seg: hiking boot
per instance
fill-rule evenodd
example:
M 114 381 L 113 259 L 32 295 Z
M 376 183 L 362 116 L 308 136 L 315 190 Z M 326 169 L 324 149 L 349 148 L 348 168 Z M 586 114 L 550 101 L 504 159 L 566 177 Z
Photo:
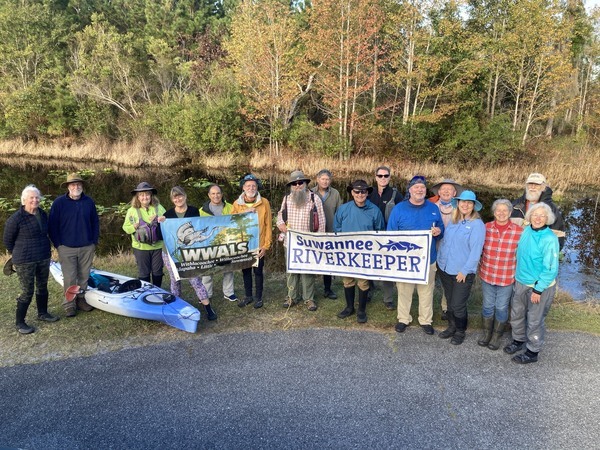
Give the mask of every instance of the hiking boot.
M 510 344 L 504 347 L 503 351 L 508 354 L 513 354 L 525 348 L 525 342 L 522 342 L 514 340 Z
M 41 314 L 38 316 L 38 320 L 46 322 L 55 322 L 59 320 L 59 318 L 48 313 L 43 313 L 45 314 Z
M 255 301 L 254 306 L 255 310 L 256 309 L 263 307 L 263 300 L 261 298 L 257 298 Z
M 313 300 L 308 300 L 304 302 L 307 307 L 308 310 L 311 311 L 315 311 L 317 310 L 317 306 Z
M 35 329 L 24 322 L 21 323 L 16 325 L 16 327 L 17 331 L 21 334 L 30 334 L 34 332 L 36 330 Z
M 70 301 L 72 302 L 67 302 L 64 304 L 65 314 L 66 312 L 66 317 L 75 317 L 76 315 L 76 308 L 75 301 Z
M 327 298 L 335 300 L 339 297 L 331 290 L 325 290 L 324 293 L 324 297 Z
M 531 352 L 527 351 L 523 353 L 515 356 L 511 359 L 516 363 L 521 364 L 526 364 L 533 363 L 538 361 L 538 357 L 537 354 L 529 353 Z
M 93 310 L 94 308 L 87 303 L 85 299 L 86 298 L 78 297 L 76 299 L 76 308 L 80 310 L 85 312 L 89 312 Z

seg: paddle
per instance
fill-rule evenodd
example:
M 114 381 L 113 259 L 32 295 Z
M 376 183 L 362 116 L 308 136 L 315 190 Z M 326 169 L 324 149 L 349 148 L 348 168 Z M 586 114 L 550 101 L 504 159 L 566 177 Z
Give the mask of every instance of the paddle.
M 69 302 L 73 302 L 77 295 L 83 292 L 80 287 L 79 285 L 71 285 L 73 286 L 69 286 L 65 292 L 65 299 Z

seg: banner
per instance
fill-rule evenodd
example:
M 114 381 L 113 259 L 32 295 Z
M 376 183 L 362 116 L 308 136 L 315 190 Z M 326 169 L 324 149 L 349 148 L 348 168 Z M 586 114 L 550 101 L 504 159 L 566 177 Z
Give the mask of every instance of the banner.
M 253 266 L 258 264 L 259 235 L 258 216 L 254 211 L 240 214 L 173 219 L 168 219 L 161 223 L 161 229 L 166 250 L 171 259 L 171 263 L 176 279 L 191 278 L 198 276 L 210 275 L 223 271 L 234 271 Z
M 287 255 L 286 255 L 287 271 L 293 273 L 306 273 L 378 280 L 424 284 L 428 283 L 432 237 L 430 230 L 414 231 L 357 232 L 345 233 L 304 233 L 289 230 L 286 234 Z

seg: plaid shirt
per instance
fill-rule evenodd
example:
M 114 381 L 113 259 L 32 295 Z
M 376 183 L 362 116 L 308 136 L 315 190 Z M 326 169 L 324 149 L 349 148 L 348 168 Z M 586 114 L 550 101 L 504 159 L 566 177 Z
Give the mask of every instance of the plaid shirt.
M 313 204 L 311 200 L 311 192 L 307 190 L 306 193 L 307 200 L 304 206 L 300 208 L 292 202 L 291 195 L 286 195 L 283 200 L 282 205 L 278 213 L 277 220 L 277 226 L 286 223 L 287 228 L 296 231 L 309 232 L 309 222 L 311 211 Z M 325 232 L 326 220 L 323 208 L 322 202 L 318 195 L 313 195 L 315 204 L 317 208 L 317 212 L 319 219 L 319 227 L 318 232 Z M 287 202 L 287 222 L 284 222 L 282 215 L 283 213 L 283 207 L 285 202 Z
M 479 275 L 482 280 L 489 284 L 499 286 L 507 286 L 512 284 L 515 278 L 516 264 L 516 249 L 521 235 L 523 231 L 522 227 L 510 222 L 502 237 L 495 225 L 495 221 L 491 221 L 486 224 L 486 232 L 484 245 L 479 268 Z

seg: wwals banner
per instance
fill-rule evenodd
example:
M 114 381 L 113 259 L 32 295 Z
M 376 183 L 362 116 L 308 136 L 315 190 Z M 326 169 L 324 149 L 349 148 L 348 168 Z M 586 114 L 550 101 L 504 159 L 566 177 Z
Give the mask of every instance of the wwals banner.
M 235 271 L 258 264 L 259 235 L 258 218 L 256 213 L 251 212 L 241 214 L 173 219 L 168 219 L 160 224 L 166 251 L 170 257 L 176 279 L 187 278 L 212 274 L 223 271 Z
M 398 231 L 342 233 L 307 233 L 291 231 L 286 232 L 287 254 L 287 271 L 294 273 L 303 273 L 324 274 L 347 277 L 424 284 L 428 283 L 432 238 L 430 230 L 421 231 Z

